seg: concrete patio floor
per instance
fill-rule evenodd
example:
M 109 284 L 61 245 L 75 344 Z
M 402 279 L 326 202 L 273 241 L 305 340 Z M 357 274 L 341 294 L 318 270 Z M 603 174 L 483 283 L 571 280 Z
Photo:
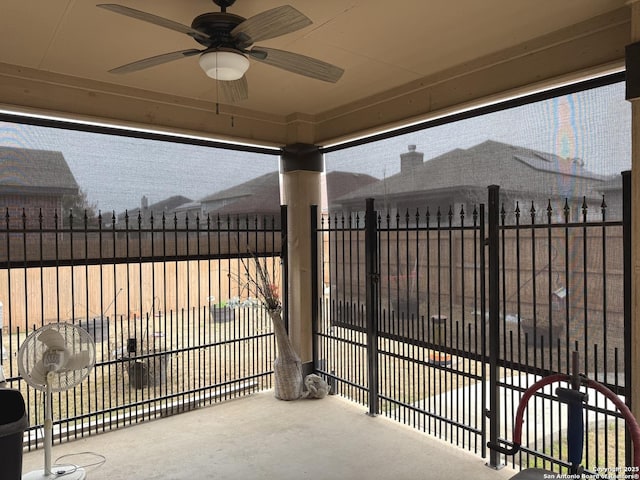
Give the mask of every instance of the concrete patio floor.
M 496 471 L 485 466 L 485 460 L 476 455 L 383 417 L 369 417 L 364 407 L 333 395 L 321 400 L 277 401 L 271 392 L 262 392 L 251 396 L 71 442 L 53 447 L 52 459 L 71 453 L 92 452 L 106 457 L 105 464 L 86 468 L 88 480 L 173 479 L 279 479 L 284 480 L 379 479 L 384 480 L 455 479 L 494 480 L 506 479 L 517 473 L 507 467 Z M 41 450 L 24 454 L 23 473 L 42 468 L 43 454 Z M 63 460 L 81 465 L 95 462 L 95 457 L 84 455 Z

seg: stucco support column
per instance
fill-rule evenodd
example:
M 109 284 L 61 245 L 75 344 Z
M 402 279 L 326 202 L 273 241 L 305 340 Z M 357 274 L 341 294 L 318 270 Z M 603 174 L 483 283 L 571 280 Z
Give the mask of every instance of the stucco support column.
M 293 144 L 285 147 L 281 159 L 281 171 L 283 175 L 283 201 L 288 207 L 287 220 L 288 224 L 287 239 L 289 266 L 288 292 L 289 334 L 293 344 L 303 363 L 303 376 L 313 372 L 312 285 L 312 267 L 310 228 L 310 205 L 321 205 L 321 174 L 324 168 L 322 155 L 317 146 L 306 144 Z
M 627 47 L 627 99 L 631 101 L 632 115 L 631 127 L 632 131 L 632 171 L 631 175 L 632 193 L 632 220 L 632 239 L 631 243 L 632 275 L 631 338 L 631 366 L 632 364 L 631 389 L 632 411 L 636 419 L 640 419 L 640 263 L 640 218 L 637 213 L 640 203 L 640 63 L 640 45 L 634 42 L 640 42 L 640 1 L 635 0 L 630 2 L 631 14 L 631 38 L 632 44 Z

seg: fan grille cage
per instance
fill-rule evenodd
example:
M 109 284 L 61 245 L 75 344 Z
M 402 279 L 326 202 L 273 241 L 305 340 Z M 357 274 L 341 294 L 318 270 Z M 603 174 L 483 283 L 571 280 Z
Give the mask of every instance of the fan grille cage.
M 48 330 L 54 330 L 60 334 L 64 340 L 64 346 L 70 356 L 76 355 L 87 351 L 89 358 L 85 367 L 79 369 L 56 371 L 51 380 L 51 388 L 53 392 L 68 390 L 80 384 L 88 375 L 95 362 L 95 344 L 87 330 L 77 325 L 66 323 L 53 323 L 40 328 L 31 333 L 22 344 L 18 353 L 18 369 L 21 376 L 29 385 L 38 390 L 46 390 L 46 384 L 33 378 L 31 374 L 37 364 L 43 357 L 48 348 L 46 344 L 39 340 L 39 336 Z

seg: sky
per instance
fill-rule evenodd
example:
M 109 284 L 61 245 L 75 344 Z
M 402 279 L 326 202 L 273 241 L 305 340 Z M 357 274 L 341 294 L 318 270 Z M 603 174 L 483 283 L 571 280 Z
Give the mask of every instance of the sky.
M 600 174 L 617 174 L 630 168 L 631 142 L 631 107 L 624 97 L 624 83 L 619 83 L 440 126 L 357 147 L 333 152 L 325 156 L 325 171 L 339 170 L 366 173 L 382 179 L 399 172 L 401 155 L 411 143 L 429 159 L 456 148 L 468 148 L 489 139 L 557 154 L 564 157 L 583 159 L 587 169 Z M 104 213 L 140 207 L 141 196 L 147 196 L 150 205 L 177 194 L 195 200 L 258 176 L 279 169 L 279 157 L 275 155 L 255 154 L 160 141 L 0 122 L 0 145 L 27 148 L 53 150 L 62 152 L 78 183 L 88 196 L 89 201 Z

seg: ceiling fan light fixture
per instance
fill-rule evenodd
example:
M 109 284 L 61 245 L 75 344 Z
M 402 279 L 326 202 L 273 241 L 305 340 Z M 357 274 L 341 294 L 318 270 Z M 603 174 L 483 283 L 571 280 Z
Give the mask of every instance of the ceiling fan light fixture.
M 246 56 L 237 52 L 221 50 L 215 50 L 213 51 L 208 51 L 200 55 L 199 62 L 202 69 L 209 77 L 219 80 L 228 81 L 237 80 L 243 77 L 249 67 L 250 63 Z

